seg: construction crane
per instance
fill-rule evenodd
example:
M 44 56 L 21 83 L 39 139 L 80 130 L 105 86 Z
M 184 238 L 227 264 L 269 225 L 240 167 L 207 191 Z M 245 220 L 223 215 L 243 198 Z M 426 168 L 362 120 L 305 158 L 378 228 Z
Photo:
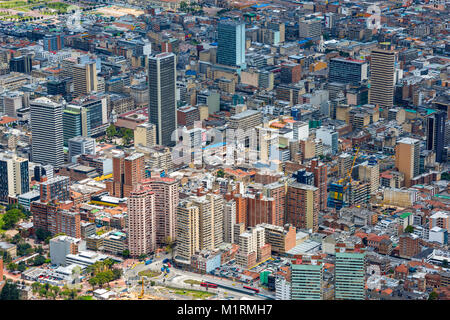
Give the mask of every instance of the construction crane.
M 351 175 L 352 173 L 353 168 L 355 164 L 358 154 L 360 150 L 360 147 L 357 147 L 356 153 L 353 159 L 352 164 L 350 168 L 347 173 L 347 176 L 343 178 L 338 181 L 339 184 L 344 185 L 343 183 L 349 178 L 348 183 L 346 183 L 344 187 L 351 183 L 352 179 Z
M 141 280 L 141 291 L 139 297 L 138 295 L 138 299 L 142 299 L 144 295 L 144 278 L 142 275 Z
M 344 195 L 345 193 L 352 181 L 351 174 L 357 158 L 361 147 L 357 147 L 356 151 L 352 164 L 345 177 L 339 180 L 338 181 L 338 185 L 342 186 L 342 191 L 338 190 L 334 191 L 332 198 L 332 199 L 336 199 L 342 201 L 342 206 L 344 203 Z M 337 210 L 337 205 L 339 204 L 335 201 L 334 206 L 335 210 Z

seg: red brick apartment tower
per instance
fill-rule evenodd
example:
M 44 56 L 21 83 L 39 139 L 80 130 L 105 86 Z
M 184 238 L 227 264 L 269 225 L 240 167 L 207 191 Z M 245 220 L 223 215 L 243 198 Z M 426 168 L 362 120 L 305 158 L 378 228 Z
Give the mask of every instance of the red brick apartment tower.
M 311 161 L 310 167 L 305 170 L 314 173 L 314 186 L 319 188 L 319 210 L 326 210 L 327 206 L 327 166 L 323 163 L 316 159 Z
M 124 169 L 123 192 L 123 197 L 128 197 L 131 191 L 135 189 L 140 181 L 142 181 L 145 177 L 144 173 L 145 171 L 144 159 L 144 155 L 140 153 L 136 153 L 129 156 L 124 159 Z
M 173 241 L 176 237 L 176 213 L 179 200 L 179 195 L 178 188 L 179 184 L 176 179 L 161 177 L 157 178 L 151 178 L 142 180 L 142 184 L 150 189 L 155 194 L 155 212 L 156 234 L 156 242 L 158 245 L 162 245 L 166 244 L 169 237 Z
M 247 198 L 242 197 L 242 194 L 229 193 L 224 195 L 224 197 L 226 201 L 234 200 L 236 203 L 236 224 L 238 224 L 243 223 L 246 228 L 247 226 Z
M 273 198 L 275 203 L 275 213 L 270 216 L 272 218 L 267 223 L 279 226 L 284 226 L 285 216 L 286 191 L 286 186 L 283 184 L 275 182 L 275 183 L 268 184 L 265 188 L 266 193 L 269 198 Z
M 131 256 L 136 257 L 142 254 L 146 254 L 155 250 L 156 248 L 156 230 L 157 226 L 155 222 L 155 195 L 147 186 L 131 192 L 128 198 L 128 246 Z
M 286 202 L 287 209 L 286 210 L 287 223 L 291 224 L 298 229 L 312 229 L 313 232 L 317 232 L 318 228 L 319 204 L 319 189 L 313 186 L 302 184 L 295 182 L 290 182 L 287 189 Z
M 144 163 L 144 155 L 140 153 L 136 153 L 129 156 L 122 155 L 114 156 L 113 159 L 113 180 L 106 183 L 108 192 L 113 196 L 122 198 L 123 197 L 128 197 L 130 193 L 144 177 L 145 168 Z
M 247 220 L 248 226 L 253 227 L 259 224 L 264 223 L 268 223 L 273 224 L 269 221 L 274 221 L 275 219 L 276 208 L 276 204 L 274 199 L 266 198 L 260 193 L 248 196 L 247 199 Z

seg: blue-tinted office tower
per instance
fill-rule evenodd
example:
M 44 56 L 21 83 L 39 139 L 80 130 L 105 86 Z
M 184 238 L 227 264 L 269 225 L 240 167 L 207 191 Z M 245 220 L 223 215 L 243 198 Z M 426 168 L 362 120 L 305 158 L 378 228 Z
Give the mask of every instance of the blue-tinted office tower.
M 445 130 L 446 118 L 447 114 L 444 112 L 438 112 L 430 115 L 427 119 L 427 124 L 426 133 L 427 141 L 426 139 L 427 150 L 433 150 L 436 154 L 436 162 L 445 162 L 444 151 Z
M 244 69 L 246 65 L 245 64 L 245 24 L 240 22 L 230 21 L 224 21 L 219 23 L 218 28 L 218 41 L 217 60 L 218 64 L 233 66 L 237 66 Z

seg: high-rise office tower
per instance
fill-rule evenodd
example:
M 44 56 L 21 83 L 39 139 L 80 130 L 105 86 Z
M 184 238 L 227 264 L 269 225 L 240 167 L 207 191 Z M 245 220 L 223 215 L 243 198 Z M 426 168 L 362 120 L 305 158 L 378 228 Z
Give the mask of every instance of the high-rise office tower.
M 369 160 L 371 161 L 366 161 L 362 163 L 358 166 L 358 179 L 362 182 L 368 182 L 370 185 L 370 193 L 373 194 L 378 190 L 380 184 L 379 169 L 379 164 L 374 160 Z
M 347 83 L 349 84 L 358 85 L 362 81 L 368 79 L 368 66 L 367 62 L 363 60 L 359 60 L 348 58 L 331 58 L 329 66 L 329 82 Z
M 75 98 L 80 96 L 85 95 L 98 90 L 97 67 L 96 62 L 92 60 L 88 56 L 84 56 L 67 58 L 61 62 L 62 74 L 63 77 L 71 77 L 73 81 L 73 97 Z
M 396 149 L 395 160 L 395 165 L 399 172 L 403 173 L 405 177 L 405 186 L 410 188 L 411 184 L 411 179 L 412 179 L 419 174 L 420 164 L 420 141 L 416 139 L 410 138 L 404 138 L 397 142 Z
M 370 72 L 371 70 L 369 96 L 369 104 L 379 105 L 379 107 L 392 107 L 394 99 L 395 69 L 396 53 L 390 50 L 374 49 L 371 53 Z
M 155 194 L 148 189 L 150 188 L 139 188 L 139 189 L 131 192 L 127 200 L 128 210 L 128 246 L 130 255 L 134 257 L 154 251 L 156 248 L 156 233 L 155 212 Z
M 176 112 L 176 57 L 173 53 L 161 53 L 149 58 L 149 71 L 148 75 L 149 81 L 149 95 L 150 99 L 149 108 L 149 122 L 156 125 L 156 130 L 157 144 L 167 146 L 174 146 L 176 141 L 172 141 L 172 134 L 176 129 L 177 125 Z
M 286 213 L 287 222 L 299 229 L 312 229 L 313 232 L 317 232 L 318 228 L 319 204 L 319 188 L 294 181 L 290 181 L 287 188 L 286 203 L 287 208 Z
M 43 164 L 50 164 L 55 167 L 59 167 L 64 163 L 63 142 L 63 121 L 62 117 L 63 113 L 63 108 L 62 104 L 56 103 L 45 97 L 40 97 L 30 102 L 30 109 L 31 117 L 30 117 L 32 136 L 32 161 Z
M 89 115 L 86 109 L 80 106 L 72 105 L 67 105 L 63 112 L 63 137 L 64 145 L 67 146 L 69 140 L 75 137 L 79 136 L 88 137 L 91 135 Z
M 310 261 L 306 261 L 298 260 L 291 265 L 291 300 L 323 300 L 323 264 L 320 257 L 312 256 Z
M 190 201 L 186 200 L 182 200 L 177 207 L 176 222 L 177 256 L 178 256 L 190 262 L 191 257 L 198 251 L 200 250 L 199 235 L 199 208 Z
M 357 243 L 354 248 L 349 248 L 344 244 L 338 243 L 336 246 L 335 279 L 335 300 L 365 300 L 365 278 L 366 254 L 364 249 Z
M 139 183 L 143 180 L 145 175 L 144 170 L 144 155 L 141 153 L 135 153 L 128 156 L 124 154 L 118 155 L 113 157 L 113 179 L 106 182 L 107 189 L 110 194 L 116 197 L 128 197 L 131 191 L 135 189 Z
M 325 145 L 331 147 L 331 151 L 332 155 L 333 155 L 337 154 L 338 150 L 338 136 L 339 136 L 338 132 L 332 129 L 326 128 L 318 128 L 316 131 L 316 137 L 317 139 L 321 139 L 324 146 Z
M 21 55 L 23 56 L 15 57 L 11 58 L 10 63 L 10 71 L 13 72 L 17 72 L 29 74 L 32 70 L 32 60 L 31 55 Z
M 299 27 L 299 38 L 302 39 L 308 38 L 317 39 L 322 35 L 322 20 L 317 18 L 306 20 L 304 18 L 300 18 L 298 23 Z
M 64 35 L 57 33 L 59 34 L 51 34 L 45 35 L 44 40 L 43 38 L 44 50 L 47 51 L 56 51 L 60 50 L 64 48 Z
M 223 21 L 218 24 L 217 33 L 218 31 L 218 39 L 217 60 L 218 64 L 241 67 L 245 69 L 245 24 L 243 23 L 231 21 Z
M 178 187 L 179 183 L 176 179 L 165 177 L 159 177 L 155 178 L 151 178 L 142 180 L 142 185 L 148 186 L 155 195 L 155 213 L 156 235 L 156 241 L 158 245 L 164 245 L 168 243 L 168 241 L 174 241 L 176 238 L 176 213 L 179 197 Z
M 20 157 L 13 153 L 2 153 L 0 156 L 0 203 L 8 203 L 8 196 L 16 196 L 25 193 L 29 191 L 29 175 L 28 160 Z
M 76 162 L 73 158 L 78 155 L 85 154 L 95 155 L 96 141 L 94 140 L 96 139 L 79 136 L 73 138 L 68 141 L 69 155 L 69 161 Z
M 98 87 L 97 80 L 96 64 L 94 61 L 90 61 L 82 64 L 77 64 L 73 66 L 73 74 L 74 94 L 74 98 L 79 96 L 88 94 L 94 91 L 97 91 Z
M 434 113 L 430 115 L 427 119 L 426 134 L 426 142 L 427 150 L 433 150 L 436 154 L 436 162 L 445 162 L 446 160 L 443 155 L 444 147 L 446 119 L 446 112 L 437 112 L 439 113 Z

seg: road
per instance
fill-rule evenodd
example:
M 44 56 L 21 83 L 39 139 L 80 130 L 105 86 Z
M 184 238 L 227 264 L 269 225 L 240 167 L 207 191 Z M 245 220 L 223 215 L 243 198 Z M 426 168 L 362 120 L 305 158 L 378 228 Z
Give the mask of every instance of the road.
M 183 287 L 187 289 L 204 289 L 197 284 L 191 285 L 183 282 L 187 280 L 195 280 L 201 282 L 211 282 L 219 284 L 242 289 L 243 284 L 226 279 L 207 274 L 200 274 L 173 268 L 172 266 L 169 274 L 166 275 L 162 274 L 151 279 L 155 281 L 164 281 L 168 286 L 173 285 L 179 287 Z M 146 265 L 142 263 L 135 264 L 134 267 L 126 268 L 124 272 L 125 278 L 132 291 L 134 290 L 138 290 L 139 272 L 146 270 L 156 271 L 160 271 L 162 265 L 162 261 L 170 256 L 161 253 L 160 256 L 155 258 L 152 264 Z M 217 292 L 220 299 L 232 298 L 234 300 L 245 299 L 266 300 L 264 298 L 250 293 L 246 294 L 222 288 L 218 288 L 209 291 Z M 260 288 L 260 292 L 266 296 L 275 297 L 273 293 Z

